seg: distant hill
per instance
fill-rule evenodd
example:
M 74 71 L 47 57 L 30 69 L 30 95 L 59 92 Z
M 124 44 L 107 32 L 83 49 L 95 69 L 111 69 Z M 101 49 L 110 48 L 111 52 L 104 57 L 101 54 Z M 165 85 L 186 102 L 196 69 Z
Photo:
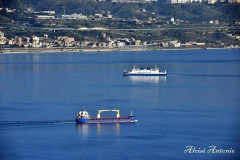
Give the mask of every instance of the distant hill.
M 104 14 L 111 14 L 115 17 L 128 18 L 134 17 L 138 19 L 143 19 L 149 17 L 153 17 L 158 15 L 180 19 L 192 21 L 206 21 L 213 20 L 217 19 L 221 21 L 240 21 L 240 4 L 227 4 L 219 3 L 212 5 L 205 4 L 201 3 L 181 4 L 163 4 L 162 1 L 150 3 L 122 3 L 102 2 L 98 2 L 91 0 L 0 0 L 0 4 L 5 8 L 14 8 L 23 10 L 32 9 L 35 11 L 52 10 L 59 14 L 66 14 L 81 13 L 85 15 Z

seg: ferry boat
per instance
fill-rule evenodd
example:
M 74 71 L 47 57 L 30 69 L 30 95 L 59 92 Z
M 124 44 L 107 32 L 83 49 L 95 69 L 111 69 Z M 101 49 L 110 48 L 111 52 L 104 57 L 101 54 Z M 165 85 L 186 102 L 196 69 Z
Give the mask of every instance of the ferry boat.
M 158 67 L 155 64 L 155 69 L 151 69 L 149 68 L 145 69 L 141 68 L 139 69 L 134 66 L 136 65 L 134 65 L 131 71 L 126 71 L 126 69 L 123 73 L 124 76 L 166 76 L 167 72 L 166 70 L 164 71 L 160 71 Z
M 76 122 L 81 124 L 86 123 L 125 123 L 136 122 L 136 116 L 133 116 L 132 114 L 132 110 L 130 116 L 120 116 L 120 110 L 115 109 L 107 110 L 98 110 L 98 113 L 96 118 L 91 118 L 90 114 L 85 110 L 83 110 L 81 109 L 77 115 L 76 120 Z M 101 117 L 101 112 L 108 112 L 106 111 L 111 111 L 116 112 L 116 117 Z

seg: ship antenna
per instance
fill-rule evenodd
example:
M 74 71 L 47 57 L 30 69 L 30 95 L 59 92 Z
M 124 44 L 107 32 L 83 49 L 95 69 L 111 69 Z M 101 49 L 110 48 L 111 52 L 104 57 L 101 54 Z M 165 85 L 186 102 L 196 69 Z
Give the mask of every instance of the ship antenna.
M 131 111 L 131 117 L 132 115 L 132 109 Z

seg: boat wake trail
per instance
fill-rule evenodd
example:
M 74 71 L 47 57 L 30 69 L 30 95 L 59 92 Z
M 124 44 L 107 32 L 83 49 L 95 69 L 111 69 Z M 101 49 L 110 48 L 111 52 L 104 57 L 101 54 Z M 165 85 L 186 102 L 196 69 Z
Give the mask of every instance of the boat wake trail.
M 240 75 L 206 75 L 198 74 L 200 75 L 192 74 L 177 74 L 173 75 L 167 75 L 167 77 L 174 76 L 181 76 L 196 77 L 240 77 Z
M 179 74 L 171 74 L 167 75 L 167 77 L 178 76 L 182 76 Z
M 1 121 L 0 124 L 0 128 L 9 128 L 14 127 L 12 128 L 19 127 L 33 127 L 50 126 L 61 125 L 76 124 L 76 122 L 74 121 L 67 120 L 65 121 Z

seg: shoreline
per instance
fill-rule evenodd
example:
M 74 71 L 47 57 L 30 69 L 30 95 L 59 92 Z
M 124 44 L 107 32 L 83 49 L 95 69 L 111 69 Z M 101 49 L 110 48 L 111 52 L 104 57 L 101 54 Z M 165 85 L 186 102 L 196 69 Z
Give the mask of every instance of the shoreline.
M 42 54 L 47 53 L 55 53 L 55 52 L 59 53 L 70 52 L 68 53 L 77 52 L 79 53 L 84 52 L 113 52 L 119 51 L 117 52 L 130 51 L 152 51 L 171 50 L 196 50 L 215 49 L 240 49 L 238 48 L 169 48 L 151 47 L 125 47 L 117 48 L 119 47 L 113 48 L 79 48 L 69 47 L 65 48 L 61 47 L 62 48 L 2 48 L 0 52 L 0 54 L 7 54 L 16 53 L 14 54 L 21 53 L 38 53 Z

